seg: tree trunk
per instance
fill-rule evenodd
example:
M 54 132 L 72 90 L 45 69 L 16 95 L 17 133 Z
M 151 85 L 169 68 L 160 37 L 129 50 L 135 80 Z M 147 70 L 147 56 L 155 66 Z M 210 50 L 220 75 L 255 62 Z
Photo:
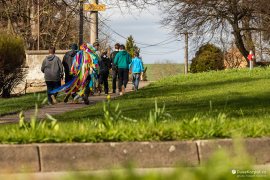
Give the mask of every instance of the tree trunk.
M 247 63 L 249 64 L 249 61 L 247 57 L 248 57 L 249 52 L 246 48 L 244 44 L 244 41 L 243 41 L 241 33 L 238 27 L 237 28 L 235 27 L 233 28 L 234 30 L 233 34 L 235 38 L 235 42 L 236 46 L 239 50 L 240 52 L 244 57 Z
M 251 49 L 253 52 L 255 56 L 255 47 L 252 37 L 252 31 L 250 30 L 245 30 L 243 33 L 243 39 L 246 50 L 250 51 Z M 250 19 L 251 21 L 250 17 L 244 17 L 242 23 L 243 21 L 243 28 L 246 29 L 250 29 Z M 253 62 L 256 63 L 256 62 L 255 58 Z

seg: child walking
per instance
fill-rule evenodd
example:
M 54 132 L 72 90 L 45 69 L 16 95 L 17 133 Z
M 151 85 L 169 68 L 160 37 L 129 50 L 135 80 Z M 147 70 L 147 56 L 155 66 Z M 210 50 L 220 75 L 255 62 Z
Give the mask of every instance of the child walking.
M 139 52 L 135 52 L 135 58 L 133 58 L 131 63 L 130 66 L 131 70 L 132 68 L 132 72 L 133 80 L 134 90 L 137 91 L 139 86 L 139 83 L 141 75 L 144 71 L 144 67 L 142 61 L 139 56 Z

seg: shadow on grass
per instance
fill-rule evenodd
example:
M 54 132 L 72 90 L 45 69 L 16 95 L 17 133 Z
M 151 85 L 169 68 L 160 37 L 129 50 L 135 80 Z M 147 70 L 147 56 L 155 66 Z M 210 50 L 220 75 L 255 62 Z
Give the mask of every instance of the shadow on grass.
M 213 89 L 222 87 L 223 86 L 232 86 L 237 85 L 240 83 L 251 83 L 262 79 L 264 78 L 237 78 L 235 79 L 223 80 L 212 82 L 189 83 L 187 84 L 182 83 L 176 84 L 171 84 L 171 82 L 168 86 L 167 84 L 163 84 L 159 82 L 155 84 L 151 85 L 147 87 L 142 91 L 138 91 L 138 93 L 135 93 L 129 94 L 125 97 L 127 98 L 140 98 L 144 97 L 148 98 L 157 97 L 163 95 L 167 95 L 183 93 L 188 92 L 196 92 L 196 93 L 201 90 Z
M 269 93 L 266 93 L 264 89 L 257 96 L 253 89 L 248 89 L 248 95 L 245 91 L 245 86 L 250 83 L 257 82 L 260 80 L 265 80 L 265 78 L 234 78 L 232 79 L 215 81 L 215 82 L 199 82 L 185 84 L 185 82 L 167 86 L 163 86 L 164 83 L 160 83 L 152 84 L 137 92 L 127 94 L 111 102 L 113 107 L 119 103 L 124 116 L 139 120 L 142 119 L 147 119 L 149 115 L 149 111 L 154 109 L 155 98 L 157 98 L 159 107 L 166 105 L 166 111 L 172 115 L 175 120 L 191 119 L 196 115 L 215 117 L 220 113 L 225 113 L 230 118 L 264 118 L 270 114 L 270 98 Z M 88 107 L 80 110 L 69 112 L 59 116 L 57 116 L 59 120 L 69 121 L 80 120 L 94 120 L 98 118 L 103 118 L 103 110 L 102 103 L 98 103 L 97 105 Z M 204 91 L 203 94 L 192 96 L 192 92 L 197 93 Z M 241 85 L 241 88 L 237 89 L 237 85 Z M 214 90 L 218 88 L 218 92 Z
M 266 93 L 257 97 L 237 95 L 227 98 L 223 96 L 202 97 L 196 100 L 186 102 L 182 101 L 177 101 L 173 99 L 170 99 L 163 101 L 157 98 L 159 107 L 162 107 L 165 102 L 166 112 L 170 113 L 174 120 L 188 120 L 193 119 L 195 115 L 211 117 L 215 118 L 221 113 L 225 113 L 228 118 L 252 118 L 256 119 L 265 118 L 270 114 L 270 96 Z M 120 108 L 122 111 L 124 116 L 132 118 L 138 120 L 142 119 L 147 120 L 150 110 L 154 110 L 154 99 L 141 99 L 137 98 L 137 99 L 122 100 L 117 100 L 112 103 L 112 107 L 115 107 L 117 103 L 120 103 Z M 98 118 L 103 118 L 103 112 L 102 103 L 98 103 L 97 105 L 90 107 L 84 108 L 84 109 L 66 113 L 62 115 L 57 116 L 57 119 L 65 121 L 84 120 L 94 120 Z M 212 107 L 210 107 L 210 102 L 211 100 Z

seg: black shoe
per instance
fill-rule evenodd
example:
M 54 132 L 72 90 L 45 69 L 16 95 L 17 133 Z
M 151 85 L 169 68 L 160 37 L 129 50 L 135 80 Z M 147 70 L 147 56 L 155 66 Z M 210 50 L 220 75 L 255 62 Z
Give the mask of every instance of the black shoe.
M 65 103 L 67 103 L 70 96 L 71 95 L 67 95 L 64 100 Z
M 112 93 L 116 93 L 116 89 L 115 91 L 114 89 Z
M 88 96 L 84 96 L 83 99 L 84 103 L 87 105 L 89 105 L 90 101 L 89 103 Z

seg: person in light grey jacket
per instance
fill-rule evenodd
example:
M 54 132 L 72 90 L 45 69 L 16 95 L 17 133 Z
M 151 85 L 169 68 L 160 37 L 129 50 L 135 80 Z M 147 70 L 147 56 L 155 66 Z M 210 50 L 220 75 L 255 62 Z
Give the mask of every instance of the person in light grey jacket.
M 61 60 L 55 54 L 55 49 L 54 47 L 50 47 L 49 50 L 49 56 L 46 57 L 43 61 L 42 65 L 41 70 L 44 74 L 45 81 L 47 86 L 48 102 L 50 105 L 53 104 L 57 103 L 56 99 L 57 93 L 56 94 L 52 94 L 49 92 L 61 86 L 61 80 L 63 77 L 63 68 Z

